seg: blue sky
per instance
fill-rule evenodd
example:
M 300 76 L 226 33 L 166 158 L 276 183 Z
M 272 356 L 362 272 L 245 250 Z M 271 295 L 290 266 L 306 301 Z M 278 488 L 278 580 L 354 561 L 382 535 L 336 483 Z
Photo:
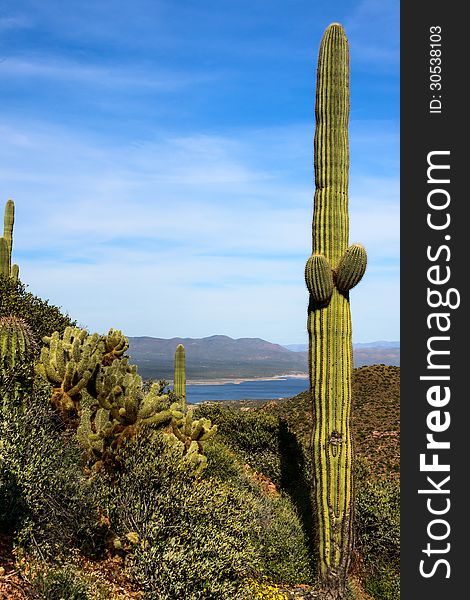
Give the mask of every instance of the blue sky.
M 362 242 L 368 250 L 369 268 L 361 284 L 351 292 L 354 341 L 399 340 L 399 2 L 395 0 L 336 1 L 224 0 L 103 0 L 17 0 L 3 3 L 0 12 L 0 79 L 2 91 L 0 117 L 0 204 L 13 197 L 16 207 L 14 256 L 28 289 L 62 308 L 90 330 L 104 332 L 115 326 L 128 335 L 201 337 L 220 333 L 236 337 L 259 337 L 279 343 L 305 343 L 307 294 L 303 279 L 304 264 L 311 251 L 315 71 L 319 42 L 326 26 L 339 21 L 346 28 L 351 50 L 351 101 L 350 242 Z

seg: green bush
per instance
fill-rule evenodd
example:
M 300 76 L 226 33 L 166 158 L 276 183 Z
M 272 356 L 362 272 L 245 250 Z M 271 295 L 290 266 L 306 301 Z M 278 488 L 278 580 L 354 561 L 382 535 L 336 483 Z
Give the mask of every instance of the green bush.
M 312 583 L 315 578 L 315 574 L 309 542 L 298 513 L 290 497 L 284 494 L 278 497 L 268 496 L 260 499 L 257 518 L 262 525 L 260 541 L 262 545 L 262 551 L 263 571 L 271 581 L 286 584 L 301 584 Z
M 2 444 L 0 441 L 0 531 L 10 534 L 14 532 L 20 517 L 24 512 L 24 506 L 20 488 L 18 484 L 16 475 L 10 471 L 1 453 Z
M 139 435 L 136 441 L 128 443 L 124 451 L 125 470 L 116 483 L 113 493 L 109 495 L 107 505 L 111 526 L 122 543 L 133 535 L 134 543 L 127 562 L 135 578 L 146 592 L 148 598 L 162 600 L 178 598 L 189 600 L 229 599 L 240 598 L 246 577 L 259 569 L 259 526 L 253 518 L 255 504 L 251 495 L 230 484 L 212 479 L 195 478 L 180 460 L 181 450 L 176 446 L 169 445 L 161 434 L 156 434 L 151 438 Z
M 384 570 L 379 573 L 366 579 L 364 586 L 365 591 L 376 600 L 400 600 L 400 575 L 396 573 L 391 573 L 388 571 Z
M 49 404 L 50 387 L 37 381 L 34 390 L 21 407 L 10 407 L 0 420 L 0 514 L 9 530 L 16 529 L 18 542 L 27 549 L 40 548 L 41 557 L 55 557 L 76 547 L 88 552 L 99 551 L 103 544 L 104 529 L 99 526 L 95 486 L 86 479 L 81 469 L 81 451 L 74 436 L 63 434 L 61 424 Z
M 25 290 L 26 286 L 19 281 L 16 282 L 10 278 L 0 274 L 0 316 L 15 316 L 23 318 L 30 326 L 35 336 L 38 343 L 42 341 L 42 337 L 49 335 L 54 331 L 63 332 L 66 326 L 75 324 L 68 315 L 64 315 L 59 308 Z
M 238 474 L 238 482 L 246 486 L 246 477 L 240 479 L 244 463 L 266 476 L 281 490 L 286 497 L 284 504 L 289 502 L 290 517 L 286 513 L 286 509 L 280 511 L 273 520 L 261 518 L 263 523 L 272 523 L 273 528 L 284 528 L 284 540 L 274 533 L 268 535 L 263 552 L 268 556 L 275 554 L 278 558 L 272 562 L 272 570 L 268 570 L 271 576 L 280 581 L 282 572 L 289 579 L 302 580 L 295 577 L 297 567 L 290 569 L 287 557 L 292 554 L 288 546 L 290 542 L 298 548 L 299 564 L 299 572 L 307 574 L 311 578 L 311 567 L 309 559 L 304 560 L 308 554 L 312 555 L 314 530 L 311 494 L 310 489 L 310 466 L 308 454 L 285 420 L 258 410 L 245 412 L 230 410 L 218 405 L 202 405 L 197 408 L 197 414 L 207 417 L 219 427 L 214 445 L 208 445 L 208 472 L 220 478 L 230 479 L 234 469 Z M 287 533 L 289 529 L 289 518 L 292 522 L 292 535 Z M 236 482 L 237 474 L 231 480 Z M 271 563 L 268 558 L 264 565 Z M 263 493 L 260 498 L 265 502 Z M 283 522 L 284 515 L 287 522 Z
M 364 567 L 364 587 L 373 597 L 379 600 L 397 600 L 399 595 L 400 543 L 400 491 L 398 482 L 382 480 L 377 481 L 361 479 L 358 482 L 358 488 L 356 500 L 356 547 L 362 556 Z
M 279 419 L 271 415 L 255 411 L 243 412 L 226 409 L 216 405 L 200 405 L 196 411 L 196 416 L 209 418 L 218 427 L 217 436 L 227 443 L 229 447 L 237 451 L 246 463 L 256 470 L 267 476 L 279 486 L 282 476 L 281 470 L 280 443 L 279 436 L 280 424 Z
M 314 570 L 312 564 L 312 550 L 308 530 L 303 522 L 300 512 L 293 500 L 285 492 L 280 495 L 268 493 L 243 470 L 243 463 L 225 443 L 216 436 L 206 446 L 208 461 L 203 477 L 214 477 L 222 481 L 228 481 L 242 489 L 249 491 L 256 500 L 256 511 L 253 516 L 260 528 L 259 537 L 262 570 L 270 581 L 295 584 L 311 582 L 314 578 Z
M 243 462 L 238 454 L 230 448 L 227 445 L 218 434 L 207 441 L 204 450 L 207 460 L 207 464 L 203 474 L 203 478 L 214 478 L 225 482 L 230 481 L 233 483 L 243 481 Z
M 87 593 L 88 585 L 80 577 L 76 575 L 71 567 L 65 566 L 53 568 L 44 573 L 38 572 L 33 580 L 33 588 L 34 598 L 41 600 L 87 600 L 89 597 Z

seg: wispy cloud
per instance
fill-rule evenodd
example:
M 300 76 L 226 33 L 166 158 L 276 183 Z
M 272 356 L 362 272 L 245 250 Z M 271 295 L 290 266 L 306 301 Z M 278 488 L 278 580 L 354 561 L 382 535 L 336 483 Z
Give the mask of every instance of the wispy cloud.
M 354 42 L 350 45 L 353 59 L 361 63 L 366 63 L 389 71 L 393 69 L 395 73 L 399 60 L 399 0 L 363 0 L 354 6 L 345 24 Z
M 203 134 L 179 136 L 169 133 L 153 141 L 110 147 L 100 139 L 64 129 L 2 124 L 0 130 L 5 143 L 0 149 L 0 157 L 6 176 L 0 185 L 2 196 L 14 196 L 17 208 L 15 250 L 25 279 L 34 291 L 49 298 L 91 327 L 111 320 L 131 334 L 176 335 L 175 328 L 184 326 L 187 335 L 199 335 L 210 305 L 212 332 L 269 337 L 268 330 L 284 310 L 284 319 L 302 322 L 305 300 L 303 267 L 310 250 L 313 187 L 310 160 L 303 147 L 310 136 L 308 125 L 240 132 L 231 136 Z M 381 273 L 383 261 L 398 263 L 398 186 L 395 178 L 368 178 L 359 168 L 352 173 L 351 214 L 351 240 L 364 242 L 369 252 L 371 283 Z M 249 305 L 251 313 L 250 325 L 242 326 Z M 254 314 L 260 329 L 250 332 Z M 271 167 L 282 160 L 283 168 L 279 173 Z M 290 158 L 282 152 L 284 146 L 293 150 Z M 304 153 L 304 165 L 300 167 L 297 158 Z M 116 305 L 112 299 L 116 291 L 120 300 Z M 180 311 L 193 315 L 181 319 Z M 148 315 L 157 310 L 150 323 Z
M 248 1 L 209 3 L 173 3 L 161 0 L 83 1 L 64 11 L 61 0 L 20 0 L 0 22 L 0 76 L 4 89 L 0 136 L 0 201 L 12 196 L 16 204 L 14 255 L 31 290 L 67 310 L 84 325 L 99 331 L 114 325 L 129 334 L 202 336 L 214 333 L 261 337 L 287 343 L 305 340 L 306 293 L 303 281 L 304 262 L 311 251 L 311 225 L 313 201 L 313 144 L 314 48 L 334 9 L 327 3 L 298 2 L 299 14 L 288 11 L 286 3 L 253 3 Z M 361 341 L 399 337 L 386 331 L 397 326 L 398 256 L 399 252 L 398 109 L 392 105 L 398 88 L 397 0 L 356 0 L 333 7 L 350 38 L 355 82 L 365 83 L 365 91 L 354 90 L 351 118 L 350 239 L 365 244 L 370 261 L 363 284 L 354 292 L 355 330 Z
M 0 76 L 5 78 L 26 79 L 34 79 L 67 83 L 74 83 L 105 87 L 117 87 L 121 88 L 134 87 L 164 91 L 172 91 L 214 80 L 218 76 L 213 72 L 181 72 L 165 70 L 156 65 L 151 65 L 145 70 L 141 64 L 132 64 L 122 68 L 112 64 L 105 66 L 101 63 L 94 65 L 88 61 L 81 63 L 76 61 L 49 57 L 34 60 L 11 56 L 6 56 L 0 64 Z
M 23 29 L 30 27 L 32 24 L 30 19 L 24 15 L 15 15 L 13 16 L 8 16 L 6 17 L 0 16 L 0 31 L 6 32 L 4 31 Z

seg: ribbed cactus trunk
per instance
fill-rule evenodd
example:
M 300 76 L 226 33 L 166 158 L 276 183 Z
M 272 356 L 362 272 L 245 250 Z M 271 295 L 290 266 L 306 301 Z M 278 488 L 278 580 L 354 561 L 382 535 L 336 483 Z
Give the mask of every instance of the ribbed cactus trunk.
M 349 291 L 362 277 L 366 264 L 365 250 L 359 245 L 348 246 L 349 229 L 348 200 L 349 147 L 348 140 L 349 100 L 349 51 L 347 38 L 341 25 L 332 24 L 326 30 L 321 43 L 318 62 L 315 111 L 316 127 L 314 142 L 315 195 L 312 233 L 313 241 L 313 252 L 306 265 L 306 282 L 310 293 L 308 314 L 310 385 L 314 414 L 313 442 L 314 490 L 318 536 L 317 541 L 319 577 L 324 599 L 337 600 L 344 596 L 352 545 L 353 505 L 353 456 L 350 424 L 352 363 L 352 339 Z
M 6 405 L 9 401 L 21 399 L 24 392 L 32 381 L 34 358 L 37 346 L 32 332 L 28 324 L 22 319 L 15 316 L 0 317 L 0 409 Z
M 16 281 L 19 275 L 19 270 L 18 265 L 12 265 L 11 261 L 13 241 L 14 211 L 14 203 L 10 198 L 6 203 L 4 215 L 4 232 L 3 237 L 0 238 L 0 274 L 11 277 Z
M 183 406 L 186 402 L 186 374 L 185 353 L 185 349 L 183 344 L 178 344 L 175 352 L 174 373 L 174 391 L 177 396 L 181 398 Z

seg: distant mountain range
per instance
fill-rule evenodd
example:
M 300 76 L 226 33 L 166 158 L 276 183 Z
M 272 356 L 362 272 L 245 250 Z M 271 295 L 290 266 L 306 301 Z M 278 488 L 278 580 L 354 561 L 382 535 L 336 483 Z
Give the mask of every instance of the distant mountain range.
M 287 374 L 308 374 L 308 345 L 295 345 L 283 346 L 258 338 L 244 338 L 234 339 L 224 335 L 216 335 L 200 339 L 188 338 L 177 338 L 167 339 L 148 337 L 129 337 L 131 363 L 137 364 L 139 372 L 144 379 L 173 379 L 174 351 L 180 342 L 186 347 L 187 379 L 194 380 L 228 379 L 277 376 Z M 374 342 L 354 345 L 354 363 L 356 367 L 374 364 L 399 365 L 399 342 Z

